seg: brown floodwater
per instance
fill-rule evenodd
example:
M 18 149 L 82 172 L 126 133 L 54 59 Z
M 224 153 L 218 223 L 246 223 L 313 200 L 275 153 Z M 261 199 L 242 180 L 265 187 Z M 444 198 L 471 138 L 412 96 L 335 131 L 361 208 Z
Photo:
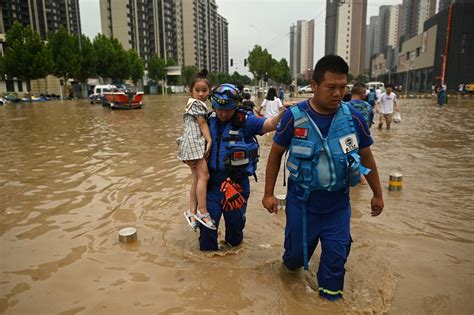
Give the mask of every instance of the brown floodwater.
M 271 215 L 261 206 L 264 170 L 271 143 L 271 136 L 260 137 L 262 156 L 258 173 L 260 182 L 253 181 L 243 245 L 213 253 L 199 252 L 198 235 L 189 229 L 182 215 L 187 206 L 191 177 L 188 168 L 177 160 L 176 140 L 182 129 L 182 114 L 186 96 L 163 97 L 145 97 L 145 108 L 133 111 L 113 111 L 85 100 L 26 104 L 8 104 L 0 108 L 0 314 L 198 314 L 207 313 L 274 314 L 472 314 L 474 310 L 473 188 L 474 184 L 474 100 L 452 100 L 439 112 L 433 100 L 401 100 L 402 124 L 394 124 L 391 131 L 372 129 L 375 142 L 373 149 L 384 189 L 385 209 L 380 217 L 370 217 L 370 188 L 364 184 L 351 191 L 353 209 L 352 224 L 353 244 L 347 265 L 344 299 L 334 303 L 319 299 L 315 279 L 320 251 L 311 259 L 309 271 L 287 272 L 281 268 L 285 220 L 284 211 Z M 123 227 L 136 227 L 139 241 L 132 244 L 121 244 L 117 233 Z M 386 189 L 391 172 L 403 173 L 403 190 L 390 192 Z M 284 194 L 281 173 L 276 190 Z

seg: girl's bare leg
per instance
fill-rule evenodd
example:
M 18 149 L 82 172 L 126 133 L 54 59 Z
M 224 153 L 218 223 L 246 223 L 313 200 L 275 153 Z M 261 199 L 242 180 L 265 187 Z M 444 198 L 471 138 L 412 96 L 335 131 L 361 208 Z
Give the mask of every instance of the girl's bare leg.
M 207 192 L 207 185 L 209 178 L 209 173 L 207 165 L 207 161 L 205 159 L 201 159 L 195 169 L 197 176 L 197 183 L 195 191 L 197 196 L 197 203 L 202 214 L 207 213 L 207 204 L 206 200 Z
M 196 192 L 198 204 L 200 212 L 204 215 L 208 213 L 207 206 L 206 198 L 207 194 L 207 185 L 209 178 L 209 173 L 206 160 L 202 158 L 196 168 L 197 172 L 197 183 Z M 201 219 L 208 223 L 214 226 L 210 217 L 205 217 Z
M 190 191 L 190 197 L 189 208 L 191 212 L 191 213 L 196 214 L 196 213 L 198 202 L 196 191 L 196 189 L 198 182 L 198 176 L 196 167 L 190 167 L 192 172 L 192 183 Z

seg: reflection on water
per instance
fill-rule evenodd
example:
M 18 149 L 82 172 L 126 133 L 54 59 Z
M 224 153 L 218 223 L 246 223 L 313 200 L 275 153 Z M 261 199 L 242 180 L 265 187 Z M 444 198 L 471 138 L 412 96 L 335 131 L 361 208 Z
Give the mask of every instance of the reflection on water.
M 472 188 L 474 184 L 474 152 L 473 101 L 453 101 L 440 112 L 432 100 L 402 100 L 403 122 L 389 131 L 373 129 L 375 153 L 383 186 L 387 186 L 390 172 L 403 173 L 403 191 L 391 192 L 384 188 L 386 208 L 382 216 L 370 218 L 369 202 L 371 195 L 369 187 L 361 186 L 352 190 L 354 242 L 348 264 L 344 300 L 336 303 L 326 302 L 318 297 L 315 276 L 319 258 L 313 256 L 309 272 L 286 272 L 280 265 L 283 240 L 284 214 L 270 215 L 261 207 L 264 167 L 271 143 L 271 137 L 263 135 L 258 183 L 253 183 L 244 243 L 238 248 L 225 249 L 217 253 L 201 253 L 198 249 L 197 235 L 187 228 L 180 213 L 186 208 L 190 177 L 187 167 L 176 159 L 176 139 L 182 131 L 182 112 L 187 97 L 147 97 L 144 109 L 133 111 L 112 111 L 84 100 L 27 104 L 10 104 L 0 107 L 0 245 L 1 251 L 0 314 L 41 314 L 184 313 L 193 312 L 299 314 L 308 313 L 435 313 L 470 314 L 474 311 L 472 267 L 473 259 L 473 223 Z M 118 230 L 127 226 L 137 227 L 139 243 L 127 245 L 118 243 Z M 277 193 L 283 193 L 285 188 L 278 184 Z

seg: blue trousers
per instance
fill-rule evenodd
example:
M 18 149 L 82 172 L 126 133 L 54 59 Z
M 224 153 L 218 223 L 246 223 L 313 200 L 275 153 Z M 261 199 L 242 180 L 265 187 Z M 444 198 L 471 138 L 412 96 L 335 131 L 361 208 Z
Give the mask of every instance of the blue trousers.
M 307 211 L 307 235 L 308 259 L 310 259 L 315 250 L 319 240 L 321 241 L 322 251 L 317 276 L 320 295 L 329 300 L 336 300 L 342 297 L 345 271 L 344 266 L 350 251 L 351 240 L 350 231 L 350 225 L 351 209 L 349 205 L 347 208 L 323 214 L 311 212 Z M 286 206 L 286 222 L 283 262 L 288 269 L 293 270 L 302 267 L 304 263 L 303 252 L 302 217 L 302 201 L 288 195 Z
M 225 241 L 232 246 L 238 246 L 243 240 L 243 230 L 245 226 L 246 218 L 246 209 L 247 205 L 245 205 L 240 209 L 233 211 L 222 211 L 221 203 L 223 195 L 220 191 L 220 186 L 215 184 L 210 183 L 208 186 L 207 197 L 207 207 L 212 219 L 216 222 L 217 230 L 212 230 L 200 225 L 200 235 L 199 240 L 200 246 L 200 250 L 205 251 L 213 251 L 218 250 L 218 232 L 220 220 L 222 215 L 224 216 L 225 226 Z M 247 201 L 249 197 L 249 191 L 244 191 L 243 196 Z

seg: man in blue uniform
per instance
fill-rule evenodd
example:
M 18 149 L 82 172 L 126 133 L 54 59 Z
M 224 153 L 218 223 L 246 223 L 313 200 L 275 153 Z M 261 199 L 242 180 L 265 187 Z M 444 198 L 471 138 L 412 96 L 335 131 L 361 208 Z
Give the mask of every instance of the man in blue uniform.
M 246 206 L 250 191 L 249 176 L 255 175 L 258 158 L 258 145 L 253 137 L 275 130 L 283 112 L 270 119 L 259 118 L 254 115 L 248 115 L 247 111 L 238 108 L 242 100 L 239 90 L 233 84 L 222 84 L 212 91 L 211 100 L 214 111 L 208 119 L 212 140 L 212 147 L 208 163 L 210 176 L 207 189 L 207 208 L 218 229 L 222 214 L 225 221 L 225 242 L 231 246 L 238 246 L 243 241 L 243 231 L 246 220 Z M 201 250 L 218 250 L 218 230 L 201 228 L 199 240 Z M 233 196 L 228 194 L 231 190 L 237 193 Z M 230 184 L 227 179 L 231 180 Z
M 320 240 L 322 251 L 317 277 L 320 295 L 329 300 L 336 300 L 342 297 L 345 270 L 344 266 L 349 254 L 351 241 L 350 230 L 351 208 L 349 198 L 349 186 L 357 184 L 360 180 L 360 175 L 364 174 L 373 192 L 371 203 L 372 216 L 377 216 L 382 212 L 384 205 L 380 183 L 376 166 L 370 147 L 373 141 L 363 116 L 354 108 L 342 102 L 347 82 L 348 65 L 340 56 L 328 55 L 319 60 L 315 67 L 312 84 L 313 97 L 292 107 L 284 114 L 275 134 L 266 170 L 265 192 L 262 202 L 264 207 L 272 213 L 277 211 L 277 203 L 274 194 L 274 188 L 283 154 L 288 148 L 289 152 L 287 164 L 289 175 L 286 209 L 286 220 L 283 264 L 292 271 L 303 266 L 307 269 L 309 260 Z

